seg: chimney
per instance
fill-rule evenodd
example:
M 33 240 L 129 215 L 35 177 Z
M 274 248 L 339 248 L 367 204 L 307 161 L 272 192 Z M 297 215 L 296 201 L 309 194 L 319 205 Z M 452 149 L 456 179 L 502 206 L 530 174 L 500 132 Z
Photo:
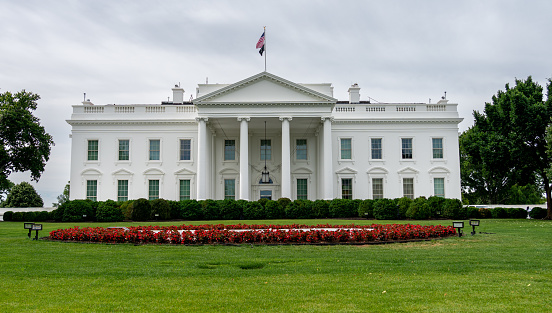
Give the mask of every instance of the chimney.
M 360 92 L 359 94 L 360 88 L 357 83 L 355 83 L 348 89 L 349 95 L 349 103 L 359 103 L 360 101 Z
M 180 85 L 176 85 L 174 86 L 176 87 L 172 88 L 173 94 L 173 103 L 178 104 L 182 104 L 184 101 L 184 89 L 179 86 Z

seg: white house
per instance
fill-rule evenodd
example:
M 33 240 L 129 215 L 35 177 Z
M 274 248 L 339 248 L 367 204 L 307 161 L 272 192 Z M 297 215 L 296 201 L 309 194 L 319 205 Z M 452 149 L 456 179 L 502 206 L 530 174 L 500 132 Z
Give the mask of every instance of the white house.
M 349 87 L 349 101 L 339 101 L 333 97 L 333 87 L 330 83 L 302 84 L 291 82 L 266 71 L 232 84 L 198 84 L 196 98 L 189 102 L 184 101 L 184 89 L 173 87 L 173 101 L 150 105 L 95 105 L 88 101 L 73 106 L 73 113 L 68 123 L 72 126 L 71 199 L 122 200 L 142 198 L 176 200 L 183 199 L 240 199 L 253 200 L 261 198 L 320 199 L 346 198 L 365 199 L 430 196 L 434 195 L 455 198 L 461 197 L 458 137 L 458 125 L 462 120 L 457 113 L 457 105 L 444 100 L 434 103 L 372 103 L 360 100 L 360 89 L 356 84 Z

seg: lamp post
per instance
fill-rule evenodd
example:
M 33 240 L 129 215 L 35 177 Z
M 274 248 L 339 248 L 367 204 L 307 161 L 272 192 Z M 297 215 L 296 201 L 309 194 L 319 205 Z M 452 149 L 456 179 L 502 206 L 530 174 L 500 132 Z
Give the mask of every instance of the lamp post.
M 42 230 L 42 224 L 33 224 L 31 229 L 36 231 L 36 235 L 34 239 L 32 240 L 38 240 L 38 231 L 41 230 Z
M 458 236 L 461 237 L 462 235 L 462 228 L 464 228 L 464 222 L 462 221 L 453 221 L 453 227 L 457 229 L 458 233 Z
M 24 229 L 28 229 L 28 236 L 29 240 L 31 238 L 31 234 L 33 227 L 34 223 L 24 223 Z
M 472 236 L 475 235 L 476 231 L 475 233 L 475 227 L 480 225 L 480 220 L 471 219 L 469 222 L 470 226 L 474 227 L 473 228 L 473 231 L 471 233 Z

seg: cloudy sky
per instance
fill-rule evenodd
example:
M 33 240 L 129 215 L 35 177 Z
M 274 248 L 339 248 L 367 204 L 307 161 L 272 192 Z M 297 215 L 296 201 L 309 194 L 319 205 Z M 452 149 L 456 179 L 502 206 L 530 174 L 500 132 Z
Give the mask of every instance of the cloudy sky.
M 57 1 L 0 0 L 0 92 L 26 90 L 41 95 L 36 115 L 55 141 L 50 160 L 39 183 L 33 183 L 47 206 L 54 202 L 69 179 L 70 127 L 65 121 L 72 113 L 71 105 L 80 104 L 84 92 L 94 104 L 156 104 L 172 96 L 171 87 L 178 82 L 186 91 L 185 100 L 199 83 L 232 83 L 264 71 L 264 60 L 254 47 L 265 25 L 267 29 L 267 71 L 297 83 L 333 83 L 335 98 L 348 100 L 347 89 L 353 82 L 361 86 L 361 100 L 374 99 L 381 102 L 420 102 L 437 101 L 446 91 L 448 100 L 459 103 L 459 112 L 464 121 L 459 125 L 462 132 L 473 124 L 472 110 L 481 110 L 496 92 L 515 79 L 531 76 L 543 86 L 552 75 L 552 1 L 445 1 L 306 1 L 302 0 L 258 1 L 119 1 L 109 0 Z M 16 174 L 9 178 L 16 183 L 30 180 L 27 174 Z

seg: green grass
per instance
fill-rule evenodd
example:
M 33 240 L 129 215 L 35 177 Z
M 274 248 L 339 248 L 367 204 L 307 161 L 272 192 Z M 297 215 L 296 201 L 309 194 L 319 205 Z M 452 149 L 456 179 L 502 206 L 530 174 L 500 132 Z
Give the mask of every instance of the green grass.
M 552 222 L 529 220 L 483 220 L 477 230 L 494 234 L 469 235 L 471 229 L 465 228 L 468 236 L 423 242 L 362 246 L 250 246 L 213 246 L 121 245 L 68 243 L 28 240 L 22 222 L 0 222 L 0 312 L 387 312 L 551 312 L 552 308 L 550 293 L 552 289 Z M 43 237 L 53 229 L 81 226 L 145 225 L 147 223 L 44 223 Z M 328 223 L 333 224 L 370 224 L 375 221 L 317 220 L 300 220 L 306 224 Z M 254 221 L 250 223 L 290 224 L 298 221 Z M 440 224 L 451 225 L 451 221 L 421 221 L 420 224 Z

